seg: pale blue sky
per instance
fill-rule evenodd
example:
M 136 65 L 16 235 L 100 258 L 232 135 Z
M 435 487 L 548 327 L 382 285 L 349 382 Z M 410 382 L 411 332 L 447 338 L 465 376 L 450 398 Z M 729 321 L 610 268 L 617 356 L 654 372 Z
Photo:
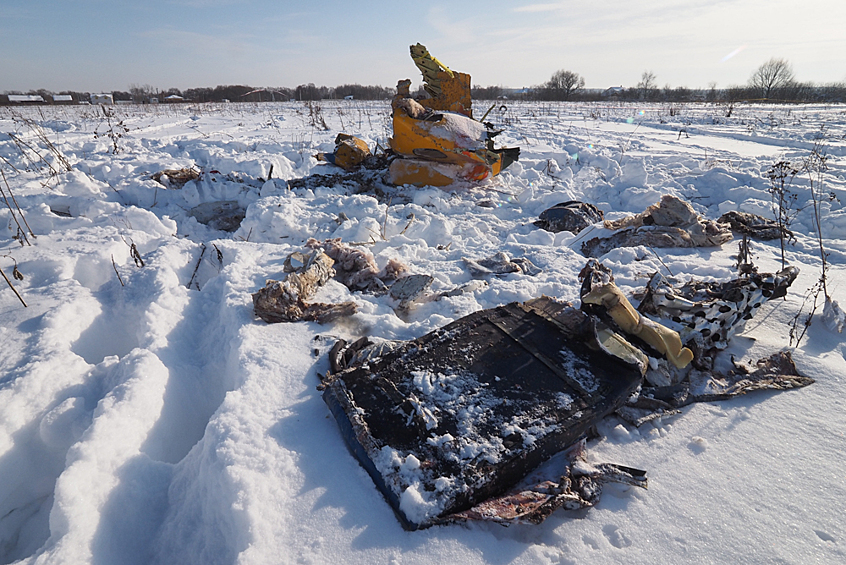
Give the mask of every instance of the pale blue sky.
M 798 79 L 820 83 L 846 80 L 846 0 L 611 0 L 532 2 L 494 0 L 453 2 L 435 0 L 416 2 L 385 1 L 155 0 L 124 2 L 117 0 L 0 0 L 0 91 L 37 89 L 95 91 L 126 90 L 131 83 L 148 84 L 162 89 L 233 84 L 294 87 L 308 82 L 329 86 L 352 83 L 394 86 L 400 78 L 421 79 L 408 54 L 408 45 L 420 42 L 451 68 L 472 74 L 474 85 L 529 86 L 542 83 L 557 69 L 569 69 L 584 76 L 589 87 L 634 86 L 645 69 L 655 73 L 659 85 L 706 87 L 712 80 L 720 87 L 744 83 L 755 68 L 773 56 L 789 59 Z

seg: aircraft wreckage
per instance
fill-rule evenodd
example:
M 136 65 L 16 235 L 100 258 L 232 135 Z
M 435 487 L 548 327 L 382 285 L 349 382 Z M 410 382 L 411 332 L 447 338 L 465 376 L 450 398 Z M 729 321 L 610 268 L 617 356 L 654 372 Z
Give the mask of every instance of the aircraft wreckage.
M 390 150 L 383 160 L 375 159 L 365 141 L 344 133 L 339 134 L 335 140 L 336 146 L 334 153 L 318 153 L 318 160 L 329 162 L 351 172 L 363 167 L 378 168 L 387 165 L 385 181 L 393 185 L 446 186 L 456 182 L 478 182 L 499 174 L 503 170 L 519 158 L 520 148 L 495 148 L 494 139 L 499 133 L 490 123 L 473 119 L 470 75 L 452 70 L 430 54 L 422 44 L 410 46 L 411 57 L 423 75 L 425 91 L 429 97 L 416 99 L 411 96 L 409 79 L 400 80 L 397 85 L 397 93 L 392 102 L 392 117 L 393 135 L 389 140 Z
M 614 481 L 646 488 L 646 472 L 616 464 L 588 464 L 585 453 L 586 436 L 602 418 L 612 414 L 636 427 L 694 402 L 722 400 L 758 389 L 784 390 L 806 386 L 814 381 L 799 374 L 788 351 L 778 352 L 750 367 L 735 362 L 731 371 L 716 370 L 715 359 L 768 299 L 784 297 L 799 271 L 791 266 L 776 273 L 749 272 L 726 282 L 691 281 L 679 286 L 657 273 L 652 276 L 636 309 L 614 282 L 611 271 L 591 258 L 579 274 L 582 283 L 579 306 L 545 296 L 474 313 L 408 342 L 337 341 L 329 354 L 331 371 L 321 378 L 323 398 L 335 418 L 349 449 L 371 476 L 404 527 L 411 530 L 458 521 L 485 520 L 506 524 L 542 522 L 553 510 L 585 508 L 598 503 L 603 482 Z M 417 299 L 434 300 L 471 291 L 487 283 L 474 278 L 516 273 L 531 277 L 540 271 L 525 258 L 508 258 L 503 252 L 485 259 L 463 259 L 475 281 L 454 289 L 427 295 L 433 276 L 409 273 L 406 265 L 394 259 L 379 270 L 370 251 L 332 239 L 321 241 L 306 241 L 307 253 L 293 252 L 282 266 L 287 275 L 283 281 L 270 280 L 252 296 L 256 315 L 270 323 L 305 321 L 326 322 L 356 313 L 356 303 L 324 304 L 309 301 L 317 289 L 333 277 L 353 291 L 385 295 L 399 315 Z M 689 233 L 707 235 L 701 246 L 724 236 L 705 233 L 709 224 L 670 197 L 629 221 L 635 242 L 651 235 L 648 228 L 664 215 L 684 216 Z M 542 222 L 571 225 L 570 216 L 553 217 L 550 213 Z M 556 212 L 585 211 L 566 202 Z
M 751 367 L 738 364 L 727 373 L 714 370 L 714 357 L 767 299 L 783 296 L 798 274 L 793 267 L 774 274 L 756 274 L 724 283 L 689 283 L 677 289 L 656 274 L 637 310 L 615 285 L 610 270 L 591 259 L 582 271 L 581 307 L 545 297 L 474 313 L 409 342 L 338 341 L 330 353 L 331 370 L 322 381 L 323 398 L 333 414 L 352 453 L 365 468 L 406 529 L 411 530 L 458 521 L 485 520 L 501 523 L 539 523 L 557 508 L 575 509 L 592 506 L 599 500 L 602 482 L 614 481 L 646 488 L 646 472 L 615 464 L 589 464 L 584 456 L 585 437 L 597 422 L 612 413 L 636 426 L 693 402 L 719 400 L 759 389 L 783 390 L 805 386 L 814 381 L 797 373 L 789 352 L 779 352 Z
M 579 275 L 582 285 L 579 306 L 545 296 L 476 312 L 409 342 L 337 341 L 329 353 L 330 371 L 321 377 L 320 389 L 349 449 L 371 477 L 404 528 L 412 530 L 461 521 L 482 520 L 504 524 L 541 522 L 556 509 L 579 509 L 597 504 L 604 483 L 611 481 L 647 488 L 646 471 L 611 463 L 590 464 L 585 454 L 586 439 L 599 421 L 612 414 L 635 426 L 674 413 L 689 403 L 725 399 L 759 389 L 785 390 L 809 385 L 814 381 L 799 374 L 788 351 L 778 352 L 750 367 L 734 362 L 732 370 L 717 370 L 714 358 L 767 300 L 784 296 L 799 272 L 794 267 L 770 274 L 751 272 L 725 283 L 692 281 L 680 286 L 655 273 L 636 309 L 615 283 L 611 272 L 595 259 L 589 259 Z M 519 148 L 494 148 L 495 129 L 472 117 L 469 75 L 452 71 L 419 44 L 411 47 L 412 58 L 423 74 L 429 98 L 417 100 L 409 95 L 410 80 L 400 80 L 392 106 L 393 134 L 388 152 L 376 157 L 358 137 L 338 134 L 335 152 L 318 156 L 348 171 L 327 181 L 363 185 L 375 178 L 394 184 L 445 186 L 457 181 L 476 182 L 498 174 L 519 156 Z M 353 291 L 384 295 L 399 316 L 417 299 L 436 300 L 480 288 L 486 278 L 515 272 L 531 277 L 541 271 L 526 258 L 512 258 L 501 252 L 491 257 L 462 259 L 474 281 L 438 294 L 429 292 L 433 276 L 408 273 L 407 267 L 394 259 L 380 271 L 370 251 L 332 240 L 306 242 L 307 253 L 295 252 L 284 262 L 285 280 L 270 280 L 252 296 L 256 315 L 270 323 L 304 321 L 326 322 L 356 313 L 356 303 L 324 304 L 310 301 L 317 288 L 333 277 Z M 718 246 L 731 238 L 729 225 L 700 218 L 687 203 L 668 195 L 641 214 L 603 224 L 610 236 L 597 232 L 604 213 L 587 203 L 566 201 L 542 213 L 536 225 L 544 230 L 578 232 L 582 254 L 593 258 L 619 246 L 687 247 Z M 290 186 L 308 186 L 308 178 L 288 182 Z M 313 181 L 325 185 L 327 177 L 313 174 Z

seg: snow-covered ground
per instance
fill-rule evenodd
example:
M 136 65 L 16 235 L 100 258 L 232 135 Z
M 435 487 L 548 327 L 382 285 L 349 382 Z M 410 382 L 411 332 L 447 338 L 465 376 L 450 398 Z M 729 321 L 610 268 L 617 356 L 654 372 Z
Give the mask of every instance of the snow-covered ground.
M 642 211 L 668 193 L 683 198 L 709 219 L 734 209 L 772 216 L 767 170 L 780 159 L 799 165 L 820 138 L 829 157 L 823 185 L 840 199 L 824 203 L 823 241 L 830 256 L 829 293 L 846 305 L 846 108 L 839 106 L 733 106 L 665 105 L 498 103 L 488 118 L 505 130 L 498 143 L 522 148 L 521 159 L 497 178 L 475 187 L 400 189 L 383 200 L 335 186 L 287 190 L 284 180 L 340 170 L 312 158 L 318 150 L 331 151 L 336 133 L 346 131 L 385 148 L 390 131 L 389 104 L 347 101 L 308 106 L 302 103 L 116 107 L 108 120 L 98 107 L 0 108 L 0 166 L 34 236 L 23 242 L 7 206 L 1 204 L 0 265 L 29 307 L 0 280 L 0 562 L 91 564 L 194 563 L 846 563 L 846 345 L 817 318 L 794 355 L 799 371 L 817 380 L 811 387 L 782 393 L 762 392 L 724 402 L 689 406 L 682 414 L 634 428 L 610 417 L 601 425 L 605 438 L 589 443 L 590 457 L 648 470 L 649 491 L 609 485 L 596 509 L 557 513 L 538 526 L 457 525 L 407 533 L 348 449 L 316 386 L 328 366 L 325 353 L 336 337 L 414 338 L 473 311 L 544 294 L 577 302 L 577 274 L 585 262 L 572 234 L 544 232 L 532 223 L 545 208 L 570 199 L 592 202 L 611 219 Z M 500 251 L 530 259 L 542 273 L 489 278 L 484 289 L 421 304 L 399 317 L 386 297 L 355 293 L 333 280 L 315 298 L 324 302 L 356 301 L 359 313 L 331 324 L 266 324 L 253 315 L 251 294 L 282 273 L 282 262 L 310 237 L 366 243 L 380 267 L 397 258 L 413 272 L 434 275 L 433 293 L 471 281 L 462 258 L 483 258 Z M 787 260 L 802 269 L 786 300 L 768 302 L 731 345 L 731 352 L 748 362 L 788 346 L 789 324 L 819 273 L 820 263 L 805 174 L 792 183 L 799 198 Z M 735 277 L 736 241 L 717 249 L 616 249 L 601 258 L 627 294 L 641 288 L 653 272 L 719 281 Z M 239 201 L 247 216 L 235 233 L 214 231 L 187 215 L 192 206 L 217 200 Z M 780 269 L 779 242 L 753 242 L 754 260 L 762 272 Z M 202 173 L 179 190 L 149 178 L 158 171 L 189 167 Z M 24 280 L 11 279 L 15 263 Z M 130 255 L 134 244 L 144 267 Z M 477 116 L 490 104 L 477 102 Z

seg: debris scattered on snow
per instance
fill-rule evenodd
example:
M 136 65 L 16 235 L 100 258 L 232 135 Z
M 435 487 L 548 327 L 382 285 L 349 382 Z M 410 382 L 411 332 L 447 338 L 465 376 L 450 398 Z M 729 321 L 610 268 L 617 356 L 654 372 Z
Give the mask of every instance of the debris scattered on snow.
M 674 196 L 664 195 L 658 204 L 650 206 L 642 213 L 614 221 L 604 221 L 605 229 L 619 230 L 612 235 L 602 238 L 597 237 L 582 243 L 581 250 L 584 255 L 590 257 L 599 257 L 613 249 L 621 247 L 633 247 L 641 245 L 656 248 L 676 247 L 680 248 L 720 246 L 733 238 L 728 225 L 701 218 L 688 203 Z
M 312 249 L 322 248 L 327 255 L 334 261 L 334 268 L 337 280 L 352 290 L 380 293 L 387 292 L 387 283 L 393 281 L 406 274 L 408 270 L 406 266 L 398 260 L 392 259 L 388 261 L 384 269 L 380 270 L 377 265 L 373 254 L 365 248 L 351 246 L 342 242 L 340 238 L 336 238 L 319 241 L 312 238 L 306 242 L 306 246 Z
M 588 203 L 576 201 L 568 201 L 557 204 L 539 214 L 539 220 L 534 222 L 536 226 L 548 231 L 555 233 L 566 231 L 577 234 L 588 226 L 603 220 L 604 216 L 603 211 Z
M 732 231 L 742 234 L 761 240 L 770 240 L 779 239 L 783 234 L 785 239 L 789 239 L 794 235 L 783 226 L 779 226 L 777 222 L 756 214 L 746 212 L 734 211 L 730 211 L 723 214 L 717 221 L 719 223 L 728 223 L 731 227 Z
M 473 277 L 483 277 L 491 275 L 503 275 L 511 273 L 519 273 L 532 276 L 539 274 L 542 271 L 537 267 L 528 259 L 523 257 L 511 259 L 507 253 L 503 252 L 499 252 L 487 258 L 477 260 L 466 258 L 462 258 L 467 268 Z
M 596 505 L 604 480 L 646 487 L 645 472 L 610 464 L 590 466 L 583 455 L 583 433 L 611 411 L 635 426 L 679 412 L 678 408 L 694 402 L 721 400 L 759 389 L 786 390 L 810 385 L 814 380 L 798 374 L 789 352 L 780 352 L 759 361 L 754 369 L 737 363 L 729 373 L 716 372 L 701 359 L 695 368 L 688 367 L 694 356 L 676 332 L 640 315 L 614 284 L 610 270 L 591 259 L 580 274 L 583 311 L 545 297 L 474 313 L 414 341 L 373 343 L 364 337 L 349 346 L 342 339 L 330 351 L 331 373 L 320 386 L 350 448 L 393 507 L 403 525 L 409 529 L 462 520 L 488 520 L 504 524 L 541 522 L 557 508 L 577 509 Z M 715 294 L 726 288 L 738 296 L 772 284 L 768 297 L 783 295 L 796 273 L 791 271 L 769 283 L 773 275 L 759 275 L 752 285 L 712 284 Z M 553 476 L 532 470 L 564 445 L 578 445 L 563 473 L 559 467 Z M 648 352 L 654 348 L 674 362 L 677 372 L 658 379 L 661 367 L 614 330 L 618 326 Z M 716 348 L 698 348 L 699 354 L 713 356 Z M 672 302 L 667 292 L 653 291 Z
M 192 168 L 183 168 L 179 169 L 167 169 L 154 173 L 150 178 L 160 183 L 167 188 L 182 188 L 187 182 L 198 179 L 200 175 L 199 171 Z
M 314 250 L 302 266 L 297 268 L 293 265 L 302 263 L 303 258 L 302 254 L 286 259 L 286 269 L 292 269 L 284 281 L 267 280 L 265 287 L 252 295 L 255 314 L 268 323 L 304 321 L 315 321 L 322 323 L 355 313 L 356 307 L 355 302 L 346 302 L 338 304 L 306 303 L 307 299 L 334 274 L 332 259 L 320 250 Z

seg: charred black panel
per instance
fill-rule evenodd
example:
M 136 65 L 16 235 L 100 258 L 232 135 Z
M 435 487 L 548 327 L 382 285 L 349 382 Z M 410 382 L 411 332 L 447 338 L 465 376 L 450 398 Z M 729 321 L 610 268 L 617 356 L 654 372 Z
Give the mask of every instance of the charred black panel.
M 595 341 L 589 316 L 578 310 L 545 297 L 523 304 L 515 303 L 474 313 L 413 341 L 370 363 L 341 372 L 328 382 L 324 398 L 344 431 L 348 444 L 392 505 L 406 528 L 427 527 L 446 514 L 461 511 L 493 495 L 500 494 L 549 457 L 577 441 L 597 421 L 624 403 L 641 381 L 639 369 L 588 345 Z M 386 463 L 385 449 L 401 458 L 415 458 L 414 478 L 435 510 L 428 514 L 407 516 L 400 508 L 401 495 L 409 485 L 408 473 Z

